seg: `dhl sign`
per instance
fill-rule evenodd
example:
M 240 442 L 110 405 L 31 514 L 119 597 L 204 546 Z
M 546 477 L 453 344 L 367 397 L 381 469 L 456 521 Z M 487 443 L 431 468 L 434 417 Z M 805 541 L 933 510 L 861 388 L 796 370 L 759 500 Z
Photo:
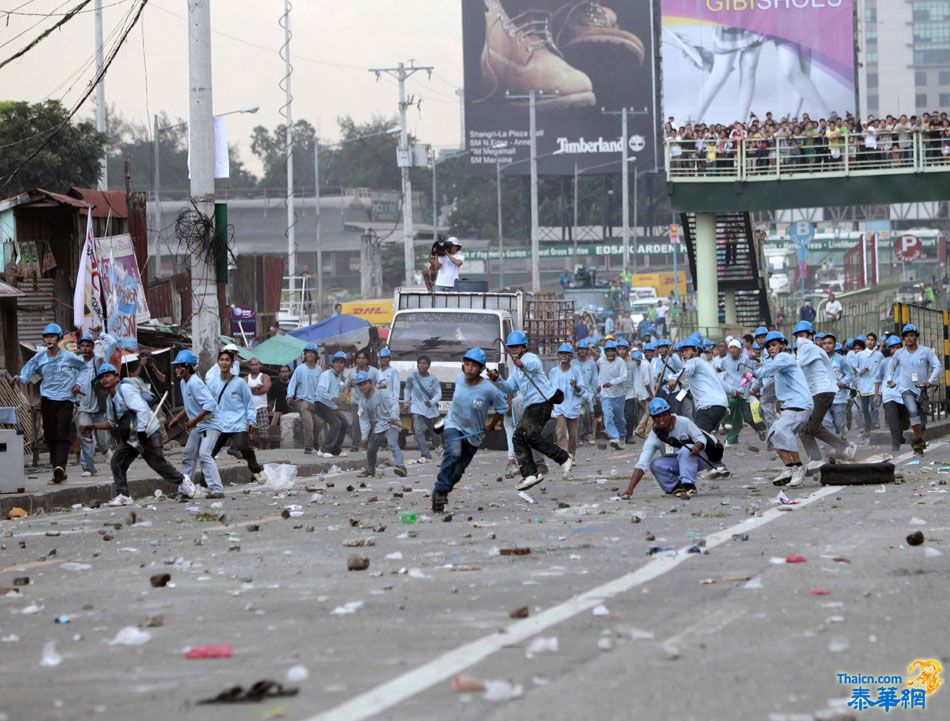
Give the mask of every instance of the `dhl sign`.
M 364 319 L 376 326 L 389 326 L 393 317 L 393 299 L 380 299 L 378 300 L 364 300 L 347 302 L 342 304 L 342 311 L 344 314 L 353 315 Z

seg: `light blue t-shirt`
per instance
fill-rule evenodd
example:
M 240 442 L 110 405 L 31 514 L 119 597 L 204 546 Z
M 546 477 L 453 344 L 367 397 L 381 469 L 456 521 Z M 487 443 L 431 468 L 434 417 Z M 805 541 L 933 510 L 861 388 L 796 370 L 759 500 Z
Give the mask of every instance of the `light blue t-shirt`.
M 384 390 L 374 388 L 373 393 L 367 398 L 360 390 L 353 393 L 357 404 L 359 421 L 362 440 L 368 440 L 370 433 L 376 434 L 387 432 L 391 426 L 390 419 L 398 422 L 399 416 L 398 403 L 395 398 Z
M 835 353 L 831 356 L 831 360 L 836 382 L 844 385 L 844 388 L 838 388 L 833 402 L 836 404 L 847 403 L 850 399 L 850 390 L 853 370 L 844 357 L 837 353 Z
M 903 398 L 900 389 L 896 386 L 891 388 L 886 381 L 886 376 L 890 368 L 894 361 L 894 355 L 887 356 L 880 365 L 879 374 L 880 391 L 882 403 L 894 402 L 904 406 Z
M 584 382 L 583 384 L 586 388 L 591 389 L 591 394 L 585 405 L 589 410 L 593 410 L 593 398 L 596 393 L 596 389 L 599 385 L 599 377 L 597 365 L 589 356 L 586 360 L 573 359 L 572 364 L 580 370 Z
M 410 375 L 406 385 L 406 400 L 410 403 L 410 413 L 433 419 L 439 415 L 438 403 L 441 398 L 441 386 L 437 378 L 429 374 L 422 376 L 416 371 Z
M 813 395 L 837 391 L 837 386 L 834 379 L 834 374 L 829 357 L 825 351 L 817 346 L 813 341 L 802 339 L 797 342 L 797 361 L 803 372 L 807 383 Z
M 692 394 L 696 409 L 702 409 L 717 406 L 724 408 L 728 406 L 728 400 L 722 383 L 710 364 L 701 358 L 693 358 L 686 362 L 680 376 L 681 380 L 685 380 Z
M 582 405 L 590 394 L 590 390 L 584 384 L 581 371 L 572 365 L 564 372 L 559 365 L 552 368 L 549 372 L 549 378 L 552 384 L 563 392 L 565 399 L 562 403 L 553 407 L 552 416 L 557 417 L 562 416 L 569 419 L 577 419 L 580 415 Z M 571 380 L 576 381 L 577 391 L 571 385 Z
M 683 416 L 674 415 L 675 421 L 674 427 L 667 435 L 687 444 L 699 442 L 706 444 L 707 440 L 704 434 L 692 420 Z M 645 472 L 649 472 L 652 459 L 656 453 L 664 454 L 666 444 L 658 438 L 654 429 L 647 437 L 635 467 Z M 700 455 L 707 457 L 704 450 Z
M 343 374 L 338 375 L 332 367 L 322 372 L 317 385 L 316 394 L 316 402 L 333 409 L 337 408 L 336 403 L 336 399 L 343 393 L 347 386 L 347 380 Z
M 206 384 L 217 403 L 218 408 L 214 415 L 214 423 L 216 428 L 223 433 L 238 433 L 247 431 L 249 424 L 256 424 L 256 410 L 253 406 L 252 395 L 247 384 L 238 377 L 231 376 L 226 385 L 219 372 L 219 376 Z
M 60 348 L 56 356 L 49 356 L 45 348 L 36 353 L 22 368 L 19 377 L 19 382 L 26 385 L 35 374 L 41 375 L 40 388 L 40 395 L 51 400 L 60 401 L 74 401 L 78 398 L 72 394 L 72 388 L 76 384 L 78 373 L 84 369 L 86 365 L 84 360 L 80 356 Z
M 507 393 L 513 395 L 520 392 L 525 407 L 546 402 L 554 393 L 554 389 L 545 373 L 540 359 L 536 354 L 526 353 L 521 357 L 522 367 L 512 366 L 508 379 L 500 379 L 494 384 L 499 388 Z
M 445 422 L 445 428 L 456 429 L 464 435 L 474 434 L 465 439 L 471 446 L 480 446 L 484 438 L 484 428 L 490 414 L 507 412 L 508 406 L 505 394 L 484 377 L 478 384 L 472 386 L 467 383 L 464 374 L 460 374 L 455 378 L 454 391 L 451 408 Z
M 288 384 L 287 395 L 288 398 L 293 398 L 312 403 L 316 402 L 317 396 L 317 386 L 324 370 L 317 364 L 312 369 L 305 363 L 297 366 L 294 371 Z
M 208 411 L 211 415 L 206 417 L 195 426 L 195 430 L 221 429 L 216 425 L 217 403 L 206 383 L 195 373 L 186 381 L 182 378 L 180 385 L 184 408 L 187 416 L 190 420 L 198 416 L 202 410 Z
M 918 346 L 914 353 L 910 353 L 907 348 L 900 348 L 893 356 L 894 360 L 888 369 L 887 382 L 895 381 L 898 389 L 901 393 L 909 391 L 918 396 L 921 392 L 920 383 L 929 382 L 932 386 L 937 384 L 941 367 L 934 351 L 931 347 Z
M 790 353 L 780 353 L 774 358 L 765 359 L 760 367 L 753 373 L 757 378 L 774 377 L 775 395 L 781 404 L 782 408 L 794 408 L 811 411 L 814 407 L 812 394 L 803 372 L 796 360 Z
M 401 385 L 399 373 L 396 369 L 391 366 L 385 370 L 381 369 L 378 372 L 378 377 L 377 386 L 381 383 L 385 383 L 387 387 L 379 390 L 391 396 L 398 401 L 400 396 L 400 385 Z
M 854 370 L 853 379 L 858 393 L 862 395 L 873 395 L 880 371 L 880 366 L 884 359 L 883 355 L 878 351 L 863 350 L 854 354 L 851 364 Z

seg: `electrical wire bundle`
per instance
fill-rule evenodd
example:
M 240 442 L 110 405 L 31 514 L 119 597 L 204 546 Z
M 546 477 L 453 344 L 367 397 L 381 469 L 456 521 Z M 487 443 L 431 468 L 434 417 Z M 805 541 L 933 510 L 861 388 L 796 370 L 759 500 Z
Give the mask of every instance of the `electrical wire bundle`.
M 184 208 L 180 210 L 175 223 L 175 233 L 180 245 L 188 255 L 200 259 L 205 263 L 213 266 L 221 250 L 227 252 L 227 237 L 218 235 L 215 231 L 214 218 L 202 213 L 193 202 L 191 208 Z

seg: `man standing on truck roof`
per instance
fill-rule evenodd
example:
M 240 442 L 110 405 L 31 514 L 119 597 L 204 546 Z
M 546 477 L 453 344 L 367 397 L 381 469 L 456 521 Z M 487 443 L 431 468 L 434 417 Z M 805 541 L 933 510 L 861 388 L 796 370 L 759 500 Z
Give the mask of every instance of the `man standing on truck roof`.
M 453 236 L 442 243 L 441 249 L 437 249 L 435 254 L 429 258 L 434 267 L 438 267 L 434 290 L 442 292 L 454 292 L 456 282 L 459 277 L 459 269 L 463 264 L 463 258 L 457 254 L 462 247 L 457 238 Z
M 513 435 L 513 441 L 523 480 L 517 490 L 526 490 L 542 482 L 543 477 L 538 471 L 532 452 L 536 450 L 560 465 L 564 476 L 570 475 L 572 460 L 566 451 L 542 436 L 543 427 L 551 417 L 553 407 L 564 400 L 564 393 L 553 386 L 544 372 L 540 357 L 527 351 L 528 338 L 522 331 L 515 331 L 509 334 L 505 344 L 514 366 L 507 380 L 501 379 L 496 370 L 489 371 L 489 377 L 497 387 L 510 394 L 520 393 L 524 401 L 524 412 Z

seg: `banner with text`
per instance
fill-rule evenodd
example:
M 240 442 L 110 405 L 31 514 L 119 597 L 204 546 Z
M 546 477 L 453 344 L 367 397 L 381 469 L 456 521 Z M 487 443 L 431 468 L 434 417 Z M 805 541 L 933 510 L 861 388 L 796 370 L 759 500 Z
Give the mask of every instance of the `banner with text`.
M 140 276 L 131 236 L 125 234 L 95 239 L 96 252 L 100 265 L 100 275 L 106 306 L 108 332 L 118 339 L 120 347 L 133 349 L 137 347 L 137 325 L 150 319 L 144 288 Z
M 768 112 L 775 118 L 808 116 L 816 120 L 855 111 L 854 0 L 662 0 L 662 20 L 664 113 L 680 126 L 686 122 L 725 123 L 748 120 L 752 113 L 762 120 Z
M 540 174 L 571 174 L 577 169 L 599 174 L 620 173 L 620 156 L 623 143 L 641 172 L 656 168 L 656 93 L 653 30 L 653 3 L 642 0 L 613 0 L 608 6 L 597 3 L 553 3 L 548 0 L 462 0 L 466 143 L 471 174 L 493 175 L 499 162 L 505 175 L 530 174 L 529 93 L 535 91 Z M 620 108 L 628 108 L 628 137 L 622 138 Z

